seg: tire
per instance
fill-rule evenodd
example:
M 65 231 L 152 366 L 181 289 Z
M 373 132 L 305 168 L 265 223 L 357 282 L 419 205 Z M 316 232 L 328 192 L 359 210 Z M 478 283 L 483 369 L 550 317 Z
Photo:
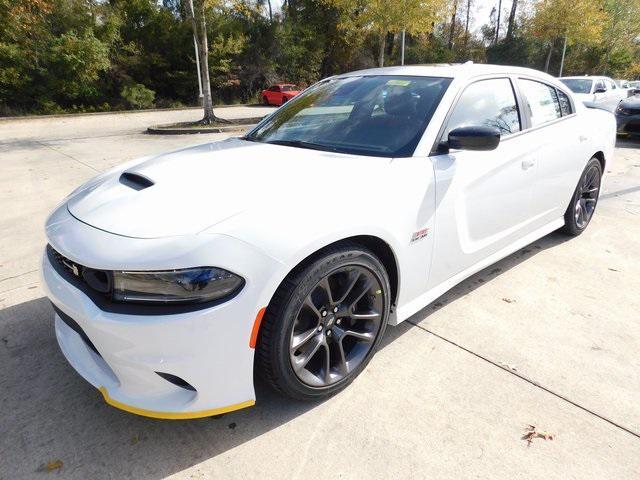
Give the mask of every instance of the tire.
M 268 98 L 265 96 L 264 95 L 262 99 L 263 105 L 268 106 L 269 104 Z
M 570 203 L 564 215 L 565 224 L 561 231 L 572 236 L 580 235 L 588 226 L 592 218 L 596 208 L 599 196 L 602 176 L 602 167 L 598 159 L 593 156 L 587 164 L 580 178 L 573 195 Z
M 285 104 L 288 100 L 288 98 L 287 97 L 283 97 L 282 100 L 281 105 Z
M 362 372 L 374 354 L 385 331 L 391 303 L 388 275 L 380 261 L 372 252 L 356 244 L 350 243 L 326 249 L 304 267 L 295 269 L 283 282 L 276 292 L 266 311 L 260 331 L 256 353 L 256 366 L 258 374 L 275 390 L 295 400 L 314 400 L 330 396 L 345 388 Z M 332 298 L 326 295 L 327 284 Z

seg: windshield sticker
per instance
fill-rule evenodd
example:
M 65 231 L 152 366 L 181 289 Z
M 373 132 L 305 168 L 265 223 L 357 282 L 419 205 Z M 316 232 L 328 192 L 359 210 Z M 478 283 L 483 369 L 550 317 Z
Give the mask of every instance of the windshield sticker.
M 386 85 L 391 86 L 400 86 L 404 87 L 409 86 L 411 82 L 410 80 L 405 80 L 394 79 L 387 81 Z

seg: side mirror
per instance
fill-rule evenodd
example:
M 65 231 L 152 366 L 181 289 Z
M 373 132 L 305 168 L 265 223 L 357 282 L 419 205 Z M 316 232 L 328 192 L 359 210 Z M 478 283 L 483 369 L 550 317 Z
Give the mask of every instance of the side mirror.
M 608 90 L 604 87 L 596 87 L 596 89 L 594 91 L 595 94 L 600 93 L 604 93 Z
M 496 149 L 499 144 L 501 135 L 499 130 L 495 127 L 477 126 L 471 126 L 467 127 L 460 127 L 449 132 L 448 139 L 448 147 L 454 149 L 480 151 L 488 151 Z

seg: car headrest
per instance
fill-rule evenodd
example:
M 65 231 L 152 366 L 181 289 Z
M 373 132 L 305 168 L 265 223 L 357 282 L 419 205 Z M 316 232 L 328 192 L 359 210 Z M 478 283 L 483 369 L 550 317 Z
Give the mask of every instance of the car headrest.
M 407 88 L 395 88 L 388 90 L 387 94 L 384 99 L 384 109 L 387 114 L 397 116 L 413 116 L 416 112 L 416 99 Z

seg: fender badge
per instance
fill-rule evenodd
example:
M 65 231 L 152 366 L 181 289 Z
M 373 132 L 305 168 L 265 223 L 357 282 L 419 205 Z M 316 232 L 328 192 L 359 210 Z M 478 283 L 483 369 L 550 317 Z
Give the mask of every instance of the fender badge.
M 429 232 L 429 228 L 424 228 L 413 233 L 411 237 L 411 243 L 413 243 L 427 236 Z

